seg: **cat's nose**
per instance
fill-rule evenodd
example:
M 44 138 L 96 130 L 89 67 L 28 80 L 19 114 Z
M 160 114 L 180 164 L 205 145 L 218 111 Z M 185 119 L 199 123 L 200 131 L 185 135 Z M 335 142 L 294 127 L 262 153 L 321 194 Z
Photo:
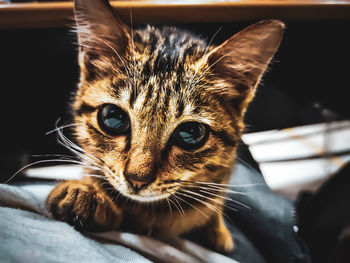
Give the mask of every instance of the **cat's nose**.
M 142 178 L 132 175 L 126 174 L 125 177 L 126 179 L 129 183 L 136 191 L 147 185 L 151 183 L 154 179 L 153 177 L 142 177 Z
M 150 182 L 144 181 L 140 181 L 131 179 L 127 179 L 132 186 L 135 190 L 139 190 L 142 187 L 148 184 Z

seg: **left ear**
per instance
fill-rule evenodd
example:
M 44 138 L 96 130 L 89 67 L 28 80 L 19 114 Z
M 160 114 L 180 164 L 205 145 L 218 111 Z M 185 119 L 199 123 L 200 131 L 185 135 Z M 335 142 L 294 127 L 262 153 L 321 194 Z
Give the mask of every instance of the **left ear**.
M 108 71 L 112 65 L 123 67 L 123 60 L 127 52 L 130 40 L 129 30 L 128 26 L 123 23 L 117 13 L 110 5 L 108 0 L 74 0 L 74 9 L 79 46 L 79 62 L 82 74 L 86 78 Z
M 284 25 L 281 21 L 275 20 L 265 20 L 250 26 L 232 37 L 219 46 L 213 49 L 208 55 L 208 63 L 216 77 L 224 81 L 224 86 L 223 90 L 218 91 L 224 99 L 231 103 L 240 114 L 243 115 L 249 103 L 253 98 L 260 80 L 268 65 L 278 48 L 282 39 L 284 29 Z

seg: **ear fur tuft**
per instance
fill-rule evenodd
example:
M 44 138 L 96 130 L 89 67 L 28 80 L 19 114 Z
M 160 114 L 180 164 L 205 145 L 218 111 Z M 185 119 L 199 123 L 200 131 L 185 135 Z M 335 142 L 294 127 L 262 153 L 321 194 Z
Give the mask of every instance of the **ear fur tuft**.
M 271 60 L 278 48 L 282 39 L 283 33 L 285 26 L 281 21 L 275 20 L 264 20 L 248 27 L 232 37 L 219 46 L 213 49 L 208 56 L 208 63 L 215 75 L 219 78 L 225 81 L 226 85 L 223 96 L 232 103 L 235 108 L 243 115 L 249 103 L 253 98 L 258 84 L 263 74 L 266 70 Z
M 80 54 L 79 57 L 79 62 L 83 76 L 85 72 L 86 77 L 101 73 L 108 70 L 108 65 L 112 62 L 118 64 L 122 64 L 123 57 L 127 51 L 130 40 L 129 29 L 126 25 L 122 23 L 121 19 L 113 9 L 107 0 L 74 0 L 74 9 L 76 25 L 76 29 L 78 37 Z

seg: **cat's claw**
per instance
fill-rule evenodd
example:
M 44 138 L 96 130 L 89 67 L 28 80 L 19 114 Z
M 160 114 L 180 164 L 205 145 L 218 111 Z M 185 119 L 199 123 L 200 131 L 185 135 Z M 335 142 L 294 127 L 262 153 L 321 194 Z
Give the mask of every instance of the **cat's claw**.
M 71 225 L 76 229 L 80 231 L 86 230 L 90 231 L 99 230 L 106 230 L 104 229 L 113 230 L 118 229 L 122 218 L 121 211 L 116 208 L 107 197 L 103 196 L 100 191 L 97 191 L 93 186 L 83 182 L 77 181 L 67 181 L 59 184 L 55 187 L 48 197 L 46 203 L 51 214 L 55 219 L 66 222 Z

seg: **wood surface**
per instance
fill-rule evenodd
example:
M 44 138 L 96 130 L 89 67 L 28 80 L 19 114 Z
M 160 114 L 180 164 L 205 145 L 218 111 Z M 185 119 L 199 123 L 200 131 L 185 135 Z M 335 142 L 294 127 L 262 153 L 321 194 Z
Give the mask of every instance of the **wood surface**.
M 116 8 L 125 21 L 130 21 L 130 14 L 131 12 L 135 23 L 175 23 L 210 22 L 224 22 L 254 20 L 258 20 L 268 18 L 275 18 L 285 20 L 309 20 L 350 19 L 350 0 L 342 1 L 310 0 L 249 0 L 215 1 L 211 0 L 205 1 L 192 0 L 188 1 L 152 1 L 148 0 L 130 1 L 122 0 L 124 1 L 112 1 L 112 6 Z M 0 2 L 0 29 L 28 28 L 59 27 L 70 26 L 73 22 L 73 2 L 41 2 L 13 3 L 9 4 Z

